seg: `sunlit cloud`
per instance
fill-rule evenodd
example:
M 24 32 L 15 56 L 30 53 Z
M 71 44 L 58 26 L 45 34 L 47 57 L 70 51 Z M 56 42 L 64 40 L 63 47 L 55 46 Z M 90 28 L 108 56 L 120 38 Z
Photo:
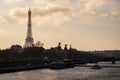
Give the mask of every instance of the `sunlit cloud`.
M 99 15 L 94 11 L 90 10 L 83 9 L 85 10 L 81 10 L 79 11 L 77 16 L 80 18 L 89 19 L 95 18 Z
M 86 9 L 90 9 L 88 10 L 92 9 L 96 9 L 102 7 L 106 4 L 112 1 L 116 1 L 114 0 L 76 0 L 80 3 L 83 3 L 85 8 Z
M 6 18 L 5 17 L 0 15 L 0 24 L 6 23 Z
M 49 3 L 54 3 L 55 2 L 60 3 L 58 2 L 63 3 L 67 3 L 71 0 L 4 0 L 2 1 L 8 2 L 12 2 L 16 3 L 17 2 L 25 2 L 38 3 L 46 3 L 44 4 Z
M 111 11 L 110 15 L 112 20 L 114 21 L 118 21 L 119 20 L 120 22 L 120 11 L 118 10 L 115 10 Z
M 107 4 L 108 7 L 108 4 L 112 2 L 113 3 L 118 1 L 116 0 L 77 0 L 78 3 L 83 4 L 83 8 L 81 9 L 77 12 L 76 13 L 77 20 L 78 18 L 81 19 L 86 20 L 90 19 L 94 20 L 92 19 L 98 19 L 102 20 L 106 19 L 110 20 L 119 21 L 120 19 L 119 15 L 120 16 L 119 10 L 115 10 L 109 9 L 107 10 L 106 8 L 106 10 L 102 12 L 103 11 L 99 11 L 103 9 L 104 10 Z M 114 8 L 113 6 L 112 8 Z
M 16 18 L 21 17 L 25 17 L 27 15 L 27 11 L 26 13 L 27 9 L 25 8 L 14 8 L 16 9 L 12 9 L 9 14 L 11 17 L 15 18 L 18 17 Z
M 94 9 L 95 9 L 102 7 L 107 1 L 111 1 L 109 0 L 86 0 L 85 7 L 85 9 L 89 10 Z
M 47 21 L 49 21 L 51 23 L 52 22 L 54 24 L 63 24 L 70 20 L 71 17 L 73 13 L 73 9 L 71 8 L 69 8 L 61 6 L 53 6 L 51 7 L 45 7 L 47 8 L 39 7 L 34 7 L 31 9 L 33 13 L 32 15 L 33 19 L 34 17 L 36 22 L 37 20 L 37 22 L 41 20 L 41 19 L 45 20 L 42 18 L 45 18 L 46 19 L 45 22 L 42 22 L 46 24 L 46 22 Z M 20 21 L 24 19 L 22 18 L 27 18 L 27 13 L 28 9 L 26 8 L 15 8 L 14 10 L 13 8 L 9 14 L 11 17 L 15 19 Z M 20 19 L 17 19 L 18 18 Z M 38 19 L 39 17 L 39 20 Z
M 2 1 L 9 2 L 22 2 L 27 0 L 4 0 Z
M 56 13 L 60 13 L 66 15 L 67 16 L 71 16 L 72 14 L 72 9 L 70 8 L 68 8 L 60 6 L 55 6 L 53 7 L 48 7 L 44 9 L 36 7 L 37 8 L 33 8 L 33 13 L 34 11 L 33 15 L 36 16 L 48 16 Z
M 54 2 L 58 2 L 67 3 L 71 0 L 34 0 L 35 2 L 40 3 L 45 3 Z
M 34 7 L 32 8 L 33 16 L 34 17 L 38 16 L 42 16 L 42 17 L 51 15 L 56 13 L 60 13 L 66 15 L 67 16 L 71 16 L 72 14 L 72 9 L 70 8 L 68 8 L 60 6 L 56 6 L 52 7 L 48 7 L 44 8 L 40 7 Z M 10 15 L 16 17 L 25 17 L 26 15 L 27 10 L 28 12 L 27 8 L 16 8 L 12 10 L 11 9 Z

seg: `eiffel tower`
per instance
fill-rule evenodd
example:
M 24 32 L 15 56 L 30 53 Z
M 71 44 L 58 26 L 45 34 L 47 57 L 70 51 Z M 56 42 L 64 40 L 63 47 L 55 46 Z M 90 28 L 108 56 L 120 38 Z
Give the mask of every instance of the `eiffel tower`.
M 24 48 L 32 47 L 36 46 L 34 44 L 34 41 L 32 35 L 32 28 L 31 19 L 31 15 L 32 13 L 30 9 L 30 5 L 29 4 L 28 17 L 28 22 L 27 35 L 25 41 Z

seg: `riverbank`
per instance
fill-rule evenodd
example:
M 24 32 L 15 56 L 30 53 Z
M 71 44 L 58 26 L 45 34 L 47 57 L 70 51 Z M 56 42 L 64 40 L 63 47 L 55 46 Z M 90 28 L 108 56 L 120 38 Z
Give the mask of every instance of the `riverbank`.
M 34 66 L 30 66 L 16 67 L 6 67 L 0 68 L 0 74 L 7 73 L 15 72 L 24 71 L 32 70 L 43 69 L 49 69 L 49 66 L 47 65 L 48 66 L 44 65 L 38 65 Z M 109 62 L 110 63 L 106 62 L 104 62 L 100 63 L 102 62 L 98 63 L 102 68 L 120 68 L 120 61 L 115 64 L 112 64 Z M 94 67 L 92 66 L 96 64 L 92 63 L 88 63 L 86 64 L 75 64 L 75 67 L 91 67 L 89 68 Z M 67 67 L 66 68 L 62 68 L 62 69 L 66 69 Z M 73 66 L 72 68 L 74 68 Z
M 39 69 L 45 69 L 47 67 L 43 66 L 28 66 L 30 67 L 26 66 L 22 66 L 24 67 L 9 67 L 1 68 L 0 70 L 0 74 L 7 73 L 15 72 L 22 71 L 34 70 Z
M 88 65 L 82 64 L 84 65 L 78 64 L 76 64 L 76 67 L 92 67 L 94 65 Z M 113 66 L 115 65 L 111 66 L 113 65 L 109 66 L 103 65 L 101 66 L 100 64 L 101 67 L 112 68 L 120 68 L 120 66 Z
M 104 67 L 107 68 L 120 68 L 120 61 L 118 61 L 114 64 L 111 63 L 113 62 L 101 62 L 97 63 L 98 65 L 104 68 Z M 95 65 L 95 63 L 89 63 L 85 64 L 76 64 L 76 67 L 91 67 Z

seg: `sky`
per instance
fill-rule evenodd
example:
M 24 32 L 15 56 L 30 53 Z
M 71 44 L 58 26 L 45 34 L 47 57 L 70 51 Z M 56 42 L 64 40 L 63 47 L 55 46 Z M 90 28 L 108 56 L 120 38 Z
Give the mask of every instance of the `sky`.
M 30 4 L 31 9 L 32 13 L 32 30 L 34 41 L 35 44 L 38 40 L 45 44 L 44 45 L 45 48 L 56 47 L 60 41 L 62 43 L 62 47 L 63 49 L 65 44 L 68 44 L 68 49 L 70 44 L 72 44 L 72 47 L 81 50 L 89 51 L 90 50 L 120 50 L 120 5 L 120 0 L 33 0 L 29 3 L 28 0 L 1 0 L 0 3 L 0 48 L 3 49 L 9 48 L 10 46 L 15 44 L 19 44 L 23 46 L 25 41 L 27 30 L 27 20 L 28 16 L 27 16 L 29 5 Z

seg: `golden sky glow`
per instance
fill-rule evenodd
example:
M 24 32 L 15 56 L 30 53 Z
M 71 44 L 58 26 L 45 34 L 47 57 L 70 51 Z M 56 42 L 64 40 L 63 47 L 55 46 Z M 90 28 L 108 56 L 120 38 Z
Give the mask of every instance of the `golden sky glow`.
M 39 41 L 43 42 L 45 48 L 48 48 L 57 46 L 58 42 L 62 42 L 62 45 L 64 48 L 64 44 L 72 44 L 74 48 L 76 48 L 80 50 L 105 50 L 105 49 L 109 50 L 120 49 L 120 0 L 31 0 L 32 21 L 32 25 L 34 42 Z M 27 18 L 28 4 L 28 0 L 3 0 L 1 1 L 0 2 L 1 7 L 0 10 L 0 48 L 4 49 L 9 47 L 14 44 L 19 44 L 23 46 L 25 40 L 27 28 Z

